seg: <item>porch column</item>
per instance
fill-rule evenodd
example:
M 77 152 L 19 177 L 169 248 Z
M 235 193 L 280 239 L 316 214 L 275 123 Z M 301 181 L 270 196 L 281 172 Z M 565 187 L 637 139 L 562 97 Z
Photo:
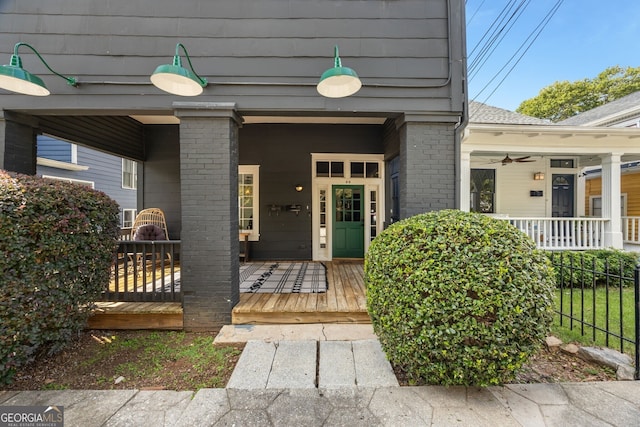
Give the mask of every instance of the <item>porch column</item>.
M 0 114 L 0 147 L 0 168 L 11 171 L 29 175 L 36 175 L 36 170 L 37 146 L 36 144 L 37 128 L 38 124 L 36 119 L 28 115 L 5 112 Z
M 405 117 L 396 122 L 400 138 L 400 169 L 399 173 L 400 181 L 400 215 L 401 219 L 425 212 L 446 209 L 452 209 L 456 207 L 455 140 L 455 125 L 451 123 L 428 122 L 429 118 L 417 117 L 420 121 Z
M 460 178 L 460 211 L 470 212 L 470 189 L 471 161 L 470 162 L 471 153 L 463 150 L 461 153 Z
M 241 119 L 236 112 L 234 103 L 200 103 L 181 102 L 173 104 L 176 116 L 180 118 L 180 168 L 182 221 L 181 242 L 181 284 L 183 292 L 184 329 L 189 330 L 210 330 L 231 322 L 231 309 L 239 301 L 239 255 L 237 194 L 238 164 L 238 129 Z
M 605 247 L 610 247 L 622 250 L 623 246 L 621 211 L 621 154 L 617 153 L 613 153 L 602 158 L 602 218 L 610 218 L 605 227 L 604 243 Z

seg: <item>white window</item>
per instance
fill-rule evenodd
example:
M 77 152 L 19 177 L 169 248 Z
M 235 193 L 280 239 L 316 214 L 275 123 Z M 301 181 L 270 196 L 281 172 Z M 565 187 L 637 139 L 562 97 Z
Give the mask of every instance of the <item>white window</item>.
M 123 209 L 122 212 L 122 228 L 129 228 L 133 227 L 133 225 L 135 218 L 137 214 L 137 210 L 135 209 Z
M 602 196 L 590 196 L 590 216 L 595 217 L 602 217 Z M 621 198 L 621 216 L 626 216 L 626 199 L 627 195 L 622 193 Z
M 127 189 L 137 189 L 137 164 L 135 161 L 127 159 L 122 159 L 122 188 Z
M 249 240 L 254 241 L 259 241 L 259 165 L 240 165 L 238 172 L 238 197 L 239 219 L 239 231 L 242 233 L 249 233 Z

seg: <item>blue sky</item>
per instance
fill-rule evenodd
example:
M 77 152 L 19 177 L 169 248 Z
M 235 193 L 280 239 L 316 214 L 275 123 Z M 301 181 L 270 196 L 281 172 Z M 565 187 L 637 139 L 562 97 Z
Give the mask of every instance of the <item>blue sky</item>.
M 542 88 L 558 81 L 572 81 L 595 77 L 607 67 L 614 65 L 640 67 L 640 0 L 564 0 L 557 11 L 520 61 L 493 94 L 487 99 L 517 59 L 512 60 L 503 72 L 499 71 L 551 9 L 558 0 L 532 0 L 517 21 L 484 64 L 477 63 L 469 82 L 469 98 L 498 107 L 515 110 L 521 102 L 537 95 Z M 470 65 L 481 49 L 472 52 L 505 6 L 511 3 L 519 4 L 522 0 L 466 0 L 467 26 L 467 47 Z M 497 72 L 499 76 L 490 84 L 491 79 Z M 479 92 L 488 84 L 483 93 Z

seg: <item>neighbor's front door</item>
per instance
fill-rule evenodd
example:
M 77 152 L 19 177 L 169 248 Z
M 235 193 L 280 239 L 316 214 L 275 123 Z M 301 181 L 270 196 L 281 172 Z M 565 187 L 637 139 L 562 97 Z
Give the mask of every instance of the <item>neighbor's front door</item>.
M 574 217 L 574 175 L 570 174 L 552 174 L 552 217 Z
M 333 189 L 332 206 L 334 215 L 333 228 L 333 258 L 360 258 L 364 257 L 364 186 L 337 185 L 332 187 Z

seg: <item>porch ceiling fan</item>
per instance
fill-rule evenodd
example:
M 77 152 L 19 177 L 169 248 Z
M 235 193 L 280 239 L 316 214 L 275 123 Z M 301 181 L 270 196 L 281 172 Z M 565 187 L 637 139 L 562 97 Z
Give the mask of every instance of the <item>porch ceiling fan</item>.
M 526 156 L 515 158 L 513 158 L 509 157 L 508 152 L 505 157 L 501 160 L 492 163 L 501 163 L 504 167 L 504 165 L 508 165 L 512 163 L 521 163 L 530 162 L 534 162 L 537 160 L 531 159 L 529 158 L 532 156 Z

